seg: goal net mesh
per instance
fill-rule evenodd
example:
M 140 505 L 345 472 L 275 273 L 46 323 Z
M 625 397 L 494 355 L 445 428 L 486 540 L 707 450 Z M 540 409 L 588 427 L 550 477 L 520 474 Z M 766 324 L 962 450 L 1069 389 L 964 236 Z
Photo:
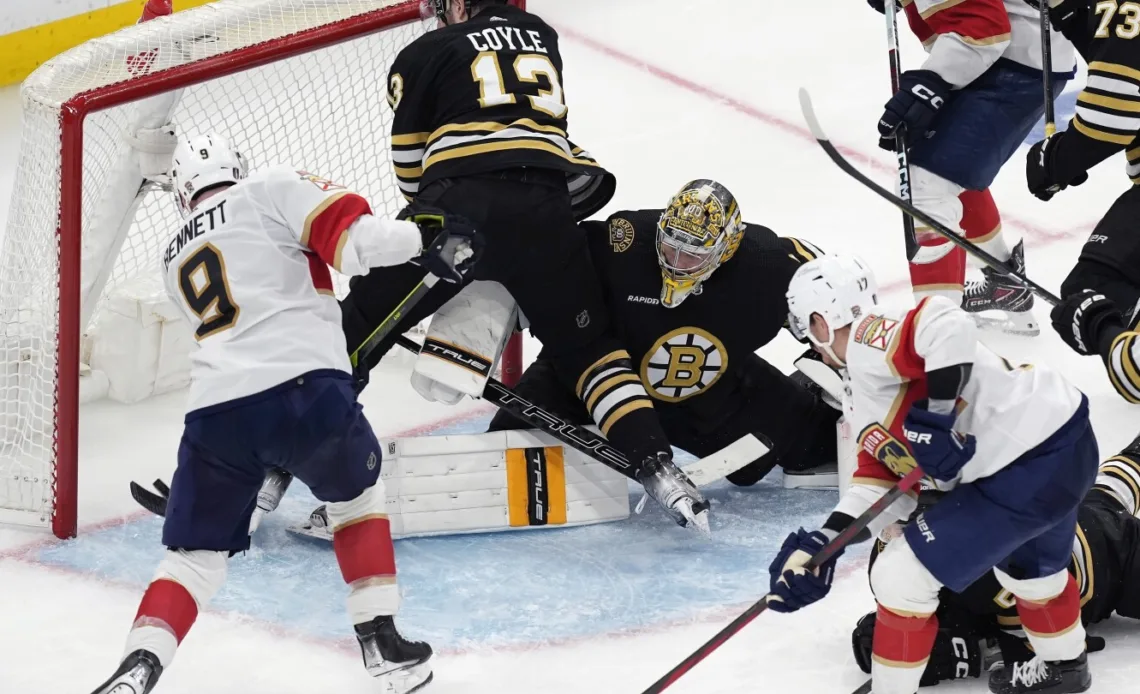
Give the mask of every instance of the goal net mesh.
M 128 226 L 108 222 L 108 211 L 122 208 L 122 166 L 133 155 L 128 133 L 140 109 L 137 101 L 88 114 L 83 125 L 82 202 L 61 199 L 61 111 L 91 93 L 121 84 L 154 83 L 154 95 L 171 89 L 164 77 L 226 53 L 242 61 L 244 48 L 280 45 L 284 54 L 293 39 L 319 28 L 386 17 L 370 34 L 187 87 L 181 92 L 171 118 L 180 132 L 217 131 L 228 135 L 256 167 L 283 163 L 331 178 L 367 196 L 377 214 L 395 214 L 403 204 L 391 166 L 388 140 L 391 112 L 386 103 L 385 78 L 397 51 L 429 28 L 419 17 L 418 3 L 392 0 L 220 0 L 215 3 L 140 24 L 72 49 L 39 68 L 23 85 L 23 131 L 14 189 L 0 257 L 0 520 L 48 524 L 58 503 L 75 503 L 74 499 L 56 499 L 57 411 L 65 397 L 57 393 L 57 345 L 60 338 L 60 244 L 68 242 L 58 234 L 62 206 L 82 204 L 81 332 L 93 324 L 106 297 L 132 278 L 158 273 L 163 241 L 181 222 L 170 193 L 153 186 L 141 199 Z M 343 295 L 347 284 L 338 277 L 338 294 Z

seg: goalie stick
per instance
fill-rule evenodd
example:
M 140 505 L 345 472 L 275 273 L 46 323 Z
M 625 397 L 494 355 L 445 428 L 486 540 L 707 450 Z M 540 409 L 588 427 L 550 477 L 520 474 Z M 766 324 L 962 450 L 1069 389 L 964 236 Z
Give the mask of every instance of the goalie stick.
M 852 165 L 836 148 L 830 141 L 820 125 L 813 108 L 810 93 L 801 87 L 799 94 L 802 112 L 814 138 L 833 162 L 847 174 L 893 205 L 983 262 L 1006 277 L 1014 280 L 1050 304 L 1055 305 L 1061 302 L 1059 298 L 1030 279 L 1014 270 L 1007 264 L 956 233 L 929 215 L 908 202 L 903 200 L 876 183 Z
M 923 475 L 921 467 L 915 467 L 846 528 L 830 541 L 803 566 L 806 571 L 812 571 L 828 561 L 853 541 L 863 529 L 920 481 Z M 767 609 L 769 593 L 764 596 L 647 689 L 641 694 L 660 694 L 721 646 Z

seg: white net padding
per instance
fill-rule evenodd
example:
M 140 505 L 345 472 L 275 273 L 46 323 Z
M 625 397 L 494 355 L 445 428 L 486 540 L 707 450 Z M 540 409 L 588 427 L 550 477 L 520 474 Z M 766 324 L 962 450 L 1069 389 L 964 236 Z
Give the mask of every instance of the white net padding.
M 57 235 L 61 209 L 76 202 L 61 199 L 61 110 L 113 85 L 155 84 L 148 98 L 180 84 L 164 80 L 232 52 L 239 68 L 252 48 L 290 53 L 300 37 L 314 37 L 321 27 L 340 27 L 356 22 L 377 26 L 366 35 L 233 74 L 208 79 L 179 93 L 172 120 L 181 131 L 218 131 L 229 135 L 256 167 L 284 162 L 329 177 L 366 195 L 377 214 L 393 214 L 403 205 L 391 166 L 388 138 L 391 114 L 385 99 L 386 72 L 399 50 L 429 27 L 418 18 L 418 3 L 392 0 L 220 0 L 215 3 L 125 29 L 68 51 L 38 69 L 23 85 L 23 133 L 14 191 L 0 257 L 0 520 L 48 524 L 60 507 L 75 505 L 75 498 L 56 498 L 56 471 L 59 459 L 72 453 L 57 449 L 59 407 L 77 407 L 74 394 L 57 393 L 57 343 L 70 329 L 59 325 L 60 246 L 68 240 Z M 181 221 L 169 193 L 154 188 L 134 202 L 141 179 L 127 133 L 138 123 L 139 104 L 131 103 L 88 114 L 83 125 L 81 331 L 85 330 L 109 293 L 133 278 L 158 271 L 162 242 Z

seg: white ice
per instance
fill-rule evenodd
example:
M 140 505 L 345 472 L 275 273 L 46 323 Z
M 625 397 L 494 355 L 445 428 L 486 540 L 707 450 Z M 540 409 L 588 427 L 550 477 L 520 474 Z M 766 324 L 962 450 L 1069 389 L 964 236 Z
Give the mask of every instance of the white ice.
M 713 176 L 735 191 L 747 219 L 832 249 L 858 252 L 875 266 L 891 300 L 907 300 L 898 213 L 847 178 L 826 160 L 801 123 L 795 91 L 802 85 L 812 90 L 821 120 L 833 139 L 887 184 L 891 158 L 875 148 L 874 126 L 888 90 L 882 18 L 858 0 L 803 2 L 709 2 L 702 0 L 531 0 L 531 7 L 560 29 L 573 138 L 619 176 L 620 186 L 610 210 L 661 206 L 685 180 Z M 140 595 L 141 584 L 104 578 L 27 558 L 29 545 L 53 543 L 42 532 L 0 529 L 0 692 L 41 693 L 88 692 L 114 668 Z M 682 621 L 570 641 L 542 641 L 506 648 L 472 646 L 439 656 L 432 692 L 474 694 L 640 692 L 746 606 L 727 604 Z M 860 548 L 844 558 L 835 588 L 826 601 L 792 616 L 765 614 L 669 690 L 677 692 L 849 692 L 865 679 L 850 657 L 850 631 L 857 617 L 872 608 Z M 343 639 L 322 639 L 263 620 L 207 609 L 160 684 L 159 693 L 371 692 L 354 649 Z M 126 491 L 127 481 L 169 477 L 180 430 L 182 398 L 177 393 L 132 408 L 104 402 L 85 407 L 81 421 L 80 522 L 86 531 L 138 513 Z M 1047 206 L 1027 195 L 1019 152 L 993 187 L 1008 232 L 1027 240 L 1029 272 L 1042 286 L 1058 288 L 1089 229 L 1128 183 L 1120 156 L 1097 168 L 1086 185 L 1063 193 Z M 1115 452 L 1136 434 L 1134 410 L 1113 393 L 1097 359 L 1079 359 L 1046 326 L 1038 339 L 989 338 L 995 347 L 1015 361 L 1046 363 L 1062 370 L 1089 395 L 1102 454 Z M 369 419 L 385 434 L 412 429 L 454 414 L 455 410 L 423 404 L 397 366 L 376 375 L 364 398 Z M 1097 631 L 1109 637 L 1108 651 L 1092 656 L 1096 692 L 1135 691 L 1138 625 L 1115 619 Z M 0 172 L 0 224 L 6 212 L 19 136 L 19 100 L 15 87 L 0 90 Z M 800 347 L 782 337 L 763 354 L 786 369 Z M 634 605 L 643 597 L 614 590 L 593 596 L 598 603 L 622 599 Z M 904 63 L 917 66 L 921 48 L 905 31 Z M 985 691 L 984 681 L 939 686 L 945 692 Z M 510 602 L 511 565 L 502 566 L 503 602 Z M 768 579 L 758 570 L 751 584 L 759 598 Z M 1047 309 L 1038 305 L 1038 319 L 1048 325 Z

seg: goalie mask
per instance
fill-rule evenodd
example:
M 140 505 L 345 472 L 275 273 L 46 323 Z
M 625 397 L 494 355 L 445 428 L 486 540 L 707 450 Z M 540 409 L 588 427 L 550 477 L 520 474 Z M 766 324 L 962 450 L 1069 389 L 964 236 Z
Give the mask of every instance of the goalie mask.
M 734 255 L 742 239 L 745 227 L 735 198 L 723 185 L 708 179 L 699 179 L 686 184 L 678 194 L 674 196 L 658 222 L 657 241 L 657 252 L 663 278 L 661 304 L 668 308 L 677 307 L 689 294 L 699 294 L 701 286 L 718 267 Z
M 216 133 L 209 133 L 192 137 L 187 136 L 179 139 L 172 156 L 171 177 L 178 209 L 184 218 L 190 215 L 194 199 L 206 190 L 225 184 L 233 184 L 246 178 L 248 171 L 247 161 L 232 145 L 227 138 Z

